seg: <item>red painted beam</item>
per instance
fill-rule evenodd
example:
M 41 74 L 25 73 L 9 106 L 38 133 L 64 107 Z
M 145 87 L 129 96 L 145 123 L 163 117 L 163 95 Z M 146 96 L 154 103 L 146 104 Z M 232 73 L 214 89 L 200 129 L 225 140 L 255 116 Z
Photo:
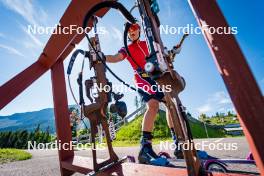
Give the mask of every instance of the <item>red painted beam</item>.
M 80 42 L 83 38 L 85 34 L 78 34 L 76 30 L 73 30 L 72 33 L 66 34 L 62 33 L 56 34 L 51 36 L 46 46 L 43 51 L 44 55 L 48 56 L 46 57 L 48 58 L 40 58 L 40 62 L 44 64 L 46 67 L 50 68 L 58 59 L 62 57 L 62 55 L 66 55 L 67 57 L 68 53 L 64 54 L 67 48 L 74 46 Z M 82 25 L 84 17 L 89 9 L 95 5 L 100 2 L 102 2 L 102 0 L 73 0 L 68 7 L 65 12 L 60 21 L 60 26 L 57 26 L 57 31 L 61 31 L 64 29 L 68 29 L 64 31 L 66 32 L 70 32 L 69 30 L 71 26 L 75 29 L 78 27 L 82 29 Z M 101 17 L 109 10 L 107 9 L 103 9 L 99 11 L 98 10 L 97 16 Z M 87 25 L 91 28 L 92 24 L 90 21 Z
M 26 69 L 17 75 L 0 87 L 0 110 L 4 107 L 42 75 L 55 63 L 59 60 L 63 61 L 80 41 L 83 39 L 84 35 L 80 35 L 75 32 L 71 34 L 54 34 L 51 36 L 37 62 L 36 62 Z M 69 27 L 70 25 L 74 25 L 82 27 L 82 21 L 86 13 L 91 7 L 97 3 L 103 0 L 73 0 L 68 7 L 65 12 L 60 21 L 61 26 L 65 27 Z M 101 17 L 106 13 L 108 9 L 103 9 L 96 14 Z
M 137 175 L 142 176 L 147 176 L 151 175 L 156 176 L 187 176 L 188 174 L 187 169 L 169 167 L 165 167 L 149 165 L 126 162 L 125 163 L 121 163 L 114 165 L 103 172 L 95 174 L 98 176 L 121 175 L 119 176 L 133 176 Z M 74 157 L 62 162 L 63 167 L 68 169 L 69 170 L 73 170 L 83 174 L 87 174 L 88 175 L 92 170 L 88 168 L 93 168 L 92 158 L 79 156 L 74 156 Z M 248 175 L 246 174 L 236 174 L 212 173 L 208 173 L 204 172 L 202 176 L 235 176 Z M 101 163 L 104 160 L 100 160 Z
M 63 147 L 64 146 L 68 148 L 59 148 L 59 160 L 61 161 L 66 160 L 73 157 L 74 155 L 74 151 L 70 147 L 71 141 L 72 139 L 70 123 L 70 119 L 69 115 L 66 88 L 63 62 L 57 62 L 51 69 L 52 90 L 53 92 L 54 110 L 56 129 L 58 147 L 59 146 Z M 72 172 L 62 167 L 60 162 L 60 167 L 62 175 L 71 175 Z
M 0 87 L 0 109 L 2 109 L 4 107 L 23 91 L 37 79 L 48 70 L 48 69 L 38 62 L 36 62 L 23 71 L 10 80 Z
M 187 170 L 185 169 L 176 168 L 170 167 L 165 167 L 149 165 L 133 163 L 126 162 L 119 165 L 118 165 L 115 167 L 111 168 L 103 173 L 102 174 L 98 174 L 98 176 L 106 176 L 113 175 L 113 173 L 117 173 L 117 175 L 128 176 L 133 176 L 137 175 L 142 176 L 187 176 L 188 174 Z M 201 175 L 206 176 L 242 176 L 247 174 L 237 174 L 213 173 L 206 173 L 206 172 Z
M 264 140 L 263 136 L 264 132 L 264 99 L 251 71 L 241 50 L 234 36 L 232 35 L 210 34 L 207 30 L 204 34 L 205 38 L 213 56 L 216 64 L 223 79 L 238 114 L 239 119 L 253 155 L 257 165 L 262 175 L 264 175 Z M 216 1 L 214 0 L 189 0 L 189 3 L 200 26 L 205 25 L 205 24 L 215 28 L 220 27 L 224 27 L 228 28 L 229 26 Z

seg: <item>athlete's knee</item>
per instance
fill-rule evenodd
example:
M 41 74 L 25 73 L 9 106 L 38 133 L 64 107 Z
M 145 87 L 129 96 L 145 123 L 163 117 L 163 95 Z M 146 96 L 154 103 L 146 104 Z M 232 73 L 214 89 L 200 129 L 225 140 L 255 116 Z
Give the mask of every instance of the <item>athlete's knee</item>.
M 159 108 L 159 101 L 158 101 L 154 99 L 150 99 L 152 100 L 149 100 L 147 104 L 148 106 L 148 111 L 154 112 L 158 112 Z

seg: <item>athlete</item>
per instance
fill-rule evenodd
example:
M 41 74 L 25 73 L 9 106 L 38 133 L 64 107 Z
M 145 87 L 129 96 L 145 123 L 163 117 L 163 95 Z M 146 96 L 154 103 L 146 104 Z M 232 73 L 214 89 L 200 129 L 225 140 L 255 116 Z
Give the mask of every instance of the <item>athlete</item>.
M 143 101 L 145 101 L 147 105 L 147 109 L 144 115 L 142 126 L 142 136 L 140 141 L 141 145 L 139 154 L 138 159 L 140 163 L 146 164 L 163 165 L 159 162 L 165 162 L 153 151 L 152 144 L 152 133 L 154 125 L 155 118 L 157 113 L 159 109 L 159 104 L 162 100 L 164 96 L 164 93 L 156 89 L 156 92 L 152 86 L 157 86 L 156 82 L 150 78 L 144 70 L 144 66 L 146 63 L 146 57 L 149 55 L 147 46 L 146 41 L 140 41 L 140 26 L 137 24 L 132 24 L 128 31 L 128 36 L 131 42 L 128 46 L 132 59 L 126 52 L 125 48 L 120 49 L 117 54 L 113 55 L 106 55 L 106 62 L 113 63 L 119 62 L 127 59 L 133 68 L 134 72 L 134 77 L 136 85 L 139 89 L 143 90 L 148 93 L 140 93 Z M 174 131 L 172 122 L 169 116 L 168 110 L 166 110 L 166 116 L 168 125 L 171 131 L 172 137 L 176 146 L 178 146 L 177 138 Z M 182 151 L 178 147 L 175 149 L 174 153 L 177 158 L 183 158 Z M 180 47 L 178 47 L 178 54 L 180 50 Z

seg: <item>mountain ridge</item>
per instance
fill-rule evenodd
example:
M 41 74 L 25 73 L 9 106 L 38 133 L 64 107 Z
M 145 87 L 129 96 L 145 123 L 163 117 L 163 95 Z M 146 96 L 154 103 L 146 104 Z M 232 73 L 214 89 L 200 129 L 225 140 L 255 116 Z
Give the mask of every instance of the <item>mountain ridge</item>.
M 47 108 L 43 109 L 29 112 L 15 113 L 11 115 L 4 116 L 0 116 L 0 132 L 3 131 L 10 131 L 25 130 L 32 131 L 36 128 L 38 124 L 40 125 L 40 129 L 44 131 L 45 130 L 49 127 L 51 133 L 55 133 L 55 125 L 53 108 Z

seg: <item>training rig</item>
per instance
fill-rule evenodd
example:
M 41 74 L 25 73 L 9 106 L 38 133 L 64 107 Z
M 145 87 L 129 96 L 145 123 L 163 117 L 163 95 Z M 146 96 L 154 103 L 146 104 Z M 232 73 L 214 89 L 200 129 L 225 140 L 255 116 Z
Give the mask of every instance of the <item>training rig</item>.
M 109 156 L 108 160 L 98 160 L 96 150 L 92 150 L 92 158 L 76 156 L 73 150 L 59 150 L 59 158 L 61 175 L 71 175 L 75 172 L 91 175 L 185 175 L 204 175 L 211 174 L 203 170 L 194 147 L 183 151 L 187 169 L 172 168 L 138 164 L 131 162 L 131 157 L 118 158 L 112 146 L 106 114 L 106 109 L 113 96 L 117 103 L 121 96 L 111 91 L 99 91 L 96 97 L 91 96 L 91 89 L 95 83 L 111 87 L 111 83 L 106 77 L 107 70 L 118 80 L 135 91 L 140 91 L 121 80 L 106 64 L 104 56 L 101 51 L 99 38 L 96 32 L 96 25 L 99 17 L 103 17 L 109 9 L 115 9 L 120 11 L 127 21 L 124 33 L 124 43 L 128 53 L 127 40 L 127 31 L 130 25 L 137 22 L 128 10 L 120 3 L 116 1 L 84 0 L 73 0 L 65 12 L 56 30 L 75 24 L 84 28 L 89 27 L 94 27 L 95 37 L 90 37 L 87 32 L 83 35 L 75 33 L 71 34 L 57 34 L 52 35 L 38 60 L 25 70 L 0 87 L 0 109 L 6 105 L 43 74 L 51 68 L 51 72 L 57 139 L 62 144 L 69 144 L 72 138 L 71 134 L 63 61 L 83 38 L 87 37 L 89 50 L 76 50 L 73 54 L 67 71 L 68 77 L 71 73 L 71 69 L 78 54 L 82 54 L 84 58 L 89 60 L 90 69 L 93 68 L 95 76 L 85 81 L 86 96 L 92 102 L 86 106 L 83 96 L 83 75 L 84 62 L 77 81 L 79 85 L 79 93 L 81 113 L 89 119 L 91 125 L 92 147 L 96 148 L 96 140 L 97 126 L 101 124 L 105 135 Z M 228 35 L 210 34 L 205 31 L 204 36 L 213 55 L 220 72 L 224 80 L 238 114 L 240 121 L 261 174 L 264 174 L 263 160 L 264 156 L 264 140 L 260 135 L 264 133 L 264 126 L 262 120 L 264 113 L 264 103 L 262 95 L 238 45 L 233 35 Z M 185 86 L 185 80 L 172 68 L 175 55 L 174 49 L 168 51 L 162 42 L 159 32 L 160 23 L 157 15 L 159 8 L 156 0 L 136 0 L 136 6 L 130 10 L 138 8 L 140 15 L 149 53 L 145 70 L 159 85 L 171 85 L 173 91 L 165 94 L 164 102 L 169 111 L 174 128 L 180 143 L 188 143 L 193 146 L 192 137 L 184 108 L 178 96 Z M 206 22 L 209 26 L 216 27 L 220 26 L 229 27 L 216 2 L 209 0 L 188 0 L 200 26 Z M 119 102 L 113 108 L 124 116 L 126 109 L 125 105 Z M 180 46 L 187 35 L 186 33 L 178 46 Z M 247 80 L 247 84 L 241 81 L 241 77 Z

